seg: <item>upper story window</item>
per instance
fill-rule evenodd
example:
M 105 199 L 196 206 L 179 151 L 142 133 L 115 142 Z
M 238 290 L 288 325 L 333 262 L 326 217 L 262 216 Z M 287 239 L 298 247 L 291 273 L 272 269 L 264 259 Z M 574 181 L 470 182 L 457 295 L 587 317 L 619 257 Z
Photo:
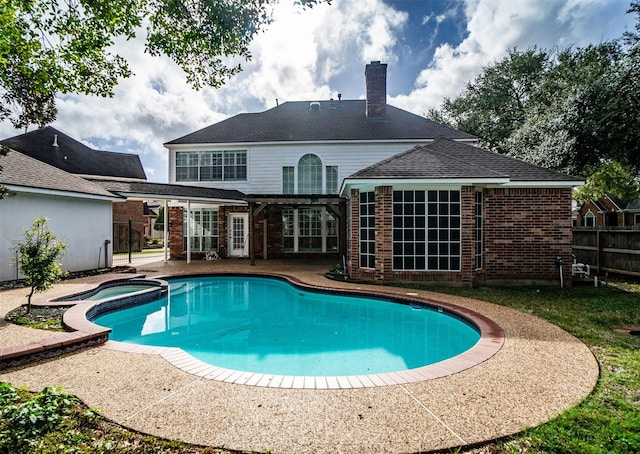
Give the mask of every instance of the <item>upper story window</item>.
M 339 189 L 338 186 L 338 170 L 337 166 L 326 166 L 326 194 L 337 194 Z
M 282 166 L 282 194 L 337 194 L 339 190 L 338 166 L 323 166 L 321 159 L 317 155 L 311 154 L 306 154 L 299 159 L 297 166 Z
M 322 193 L 322 174 L 323 168 L 322 163 L 319 157 L 313 154 L 308 154 L 299 159 L 298 166 L 298 194 L 318 194 Z
M 283 182 L 282 193 L 285 194 L 295 194 L 295 172 L 293 166 L 285 166 L 282 170 L 282 184 Z
M 176 181 L 238 181 L 247 179 L 247 155 L 246 150 L 226 150 L 222 151 L 198 151 L 176 152 Z

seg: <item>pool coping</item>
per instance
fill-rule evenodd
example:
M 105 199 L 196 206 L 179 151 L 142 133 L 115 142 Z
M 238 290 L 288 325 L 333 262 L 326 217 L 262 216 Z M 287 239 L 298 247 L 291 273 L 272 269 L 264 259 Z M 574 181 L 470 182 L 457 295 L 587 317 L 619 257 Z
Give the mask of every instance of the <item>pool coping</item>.
M 482 363 L 498 353 L 504 344 L 505 337 L 503 329 L 492 320 L 473 310 L 449 303 L 420 297 L 413 292 L 407 292 L 404 296 L 383 292 L 368 292 L 360 290 L 340 289 L 307 284 L 293 277 L 277 273 L 234 272 L 195 273 L 188 277 L 223 276 L 268 277 L 281 279 L 295 286 L 313 291 L 323 291 L 354 296 L 376 295 L 386 297 L 392 302 L 403 304 L 417 304 L 445 312 L 449 315 L 469 321 L 480 331 L 480 338 L 476 344 L 469 349 L 451 358 L 428 365 L 416 368 L 379 374 L 328 376 L 307 376 L 268 374 L 230 369 L 209 364 L 176 347 L 147 346 L 109 340 L 103 347 L 123 352 L 159 355 L 174 366 L 183 371 L 203 378 L 241 385 L 275 388 L 300 389 L 346 389 L 375 387 L 413 383 L 445 377 L 468 369 Z M 98 326 L 87 320 L 87 316 L 97 304 L 87 305 L 83 304 L 69 310 L 65 315 L 65 324 L 73 328 L 86 329 L 87 324 Z M 156 278 L 162 280 L 184 277 L 183 275 L 164 275 Z
M 101 289 L 133 282 L 138 283 L 142 282 L 150 284 L 150 288 L 133 292 L 131 294 L 149 300 L 166 291 L 166 283 L 154 278 L 148 278 L 144 275 L 133 275 L 128 277 L 112 277 L 102 280 L 96 284 L 80 284 L 73 293 L 43 299 L 35 297 L 31 305 L 35 307 L 70 307 L 63 316 L 63 325 L 72 331 L 58 333 L 54 335 L 23 344 L 10 345 L 0 348 L 0 370 L 24 365 L 29 363 L 52 358 L 84 348 L 102 345 L 107 342 L 110 329 L 91 323 L 86 316 L 92 308 L 106 301 L 119 299 L 116 297 L 109 297 L 102 300 L 78 300 L 68 299 L 85 294 L 94 294 Z

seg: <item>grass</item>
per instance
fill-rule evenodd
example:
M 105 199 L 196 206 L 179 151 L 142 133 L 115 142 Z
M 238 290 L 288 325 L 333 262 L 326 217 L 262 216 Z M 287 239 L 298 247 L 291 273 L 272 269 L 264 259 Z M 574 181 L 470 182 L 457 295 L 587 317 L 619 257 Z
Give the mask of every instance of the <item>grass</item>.
M 514 308 L 550 321 L 581 339 L 591 350 L 599 362 L 601 374 L 593 393 L 579 405 L 566 411 L 546 424 L 466 452 L 473 453 L 618 453 L 640 453 L 640 337 L 614 332 L 613 327 L 633 325 L 640 326 L 640 284 L 612 284 L 599 287 L 576 287 L 569 289 L 547 288 L 486 288 L 472 289 L 446 288 L 428 289 L 486 301 Z M 52 431 L 48 438 L 39 439 L 37 449 L 18 452 L 74 452 L 83 453 L 106 452 L 220 453 L 229 452 L 180 444 L 128 431 L 95 415 L 89 420 L 84 415 L 89 409 L 77 405 L 77 411 L 62 419 L 70 426 L 62 426 Z M 94 441 L 75 445 L 75 439 Z M 17 452 L 4 449 L 0 446 L 0 452 Z M 0 435 L 4 432 L 0 422 Z
M 138 433 L 124 428 L 100 416 L 94 409 L 88 408 L 76 398 L 61 392 L 58 388 L 45 388 L 41 393 L 35 393 L 0 382 L 0 453 L 12 454 L 35 453 L 80 453 L 157 454 L 162 453 L 185 454 L 230 454 L 230 451 L 207 447 L 200 447 Z
M 569 289 L 547 288 L 501 288 L 455 289 L 440 288 L 436 291 L 459 295 L 491 302 L 510 307 L 545 319 L 559 326 L 583 341 L 591 350 L 599 363 L 601 371 L 599 380 L 592 394 L 579 405 L 566 411 L 547 423 L 514 436 L 487 445 L 481 451 L 473 450 L 469 452 L 514 453 L 524 452 L 539 453 L 640 453 L 640 337 L 614 332 L 613 328 L 621 326 L 640 326 L 640 284 L 613 284 L 598 288 L 581 286 Z

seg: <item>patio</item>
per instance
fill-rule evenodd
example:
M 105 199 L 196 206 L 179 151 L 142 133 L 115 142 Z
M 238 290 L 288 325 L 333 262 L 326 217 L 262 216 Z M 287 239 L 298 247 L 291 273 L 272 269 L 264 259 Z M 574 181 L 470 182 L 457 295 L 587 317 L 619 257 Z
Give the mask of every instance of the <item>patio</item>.
M 61 386 L 114 421 L 143 432 L 193 443 L 242 450 L 285 452 L 420 452 L 476 443 L 517 432 L 542 423 L 584 399 L 592 391 L 598 377 L 598 366 L 590 350 L 575 338 L 557 327 L 530 315 L 488 303 L 425 291 L 338 282 L 323 277 L 330 264 L 289 261 L 259 261 L 252 267 L 247 260 L 228 259 L 214 262 L 197 261 L 187 264 L 183 261 L 151 262 L 138 265 L 136 271 L 149 277 L 219 271 L 243 271 L 286 274 L 313 286 L 359 289 L 404 295 L 409 292 L 430 300 L 450 303 L 479 312 L 497 322 L 504 329 L 505 341 L 502 349 L 488 360 L 467 370 L 441 378 L 413 383 L 370 388 L 310 390 L 259 387 L 220 382 L 191 374 L 173 366 L 158 355 L 122 351 L 120 344 L 109 342 L 101 347 L 89 348 L 55 359 L 2 371 L 1 380 L 39 390 L 46 386 Z M 56 334 L 14 326 L 0 321 L 0 347 L 29 342 Z M 113 276 L 103 275 L 64 282 L 38 297 L 46 299 L 75 292 Z M 0 315 L 25 302 L 23 289 L 0 292 Z

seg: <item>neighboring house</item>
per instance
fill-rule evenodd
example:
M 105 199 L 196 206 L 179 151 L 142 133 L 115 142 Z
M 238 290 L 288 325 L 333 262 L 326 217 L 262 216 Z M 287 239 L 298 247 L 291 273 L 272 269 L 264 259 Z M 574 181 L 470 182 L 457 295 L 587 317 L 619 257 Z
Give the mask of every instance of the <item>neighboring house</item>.
M 134 154 L 95 150 L 87 146 L 54 128 L 47 125 L 47 127 L 28 132 L 0 141 L 0 143 L 14 150 L 67 172 L 89 179 L 96 178 L 129 181 L 146 181 L 146 176 L 139 157 Z
M 612 196 L 605 195 L 599 199 L 588 202 L 581 205 L 578 210 L 577 227 L 599 228 L 606 227 L 621 227 L 640 226 L 640 200 L 633 202 L 626 201 Z
M 139 157 L 134 154 L 95 150 L 52 127 L 48 126 L 0 141 L 0 143 L 14 150 L 60 169 L 88 180 L 103 179 L 109 179 L 121 181 L 146 181 L 146 176 Z M 132 250 L 137 251 L 141 250 L 144 244 L 144 230 L 147 225 L 142 201 L 128 201 L 121 199 L 121 203 L 113 203 L 113 231 L 112 246 L 114 252 L 128 252 L 130 240 L 132 244 Z M 131 225 L 131 234 L 128 232 Z M 88 218 L 86 222 L 91 222 Z
M 13 241 L 23 241 L 25 231 L 32 225 L 34 220 L 40 217 L 48 217 L 51 230 L 69 245 L 62 263 L 64 271 L 79 271 L 99 268 L 110 264 L 110 254 L 104 252 L 112 237 L 112 203 L 124 199 L 87 180 L 44 163 L 18 152 L 11 151 L 5 156 L 0 158 L 0 184 L 8 188 L 9 192 L 5 198 L 0 200 L 0 281 L 11 280 L 21 278 L 16 261 L 16 252 Z
M 164 144 L 169 151 L 169 183 L 242 191 L 249 206 L 228 206 L 222 203 L 191 211 L 184 204 L 171 207 L 171 235 L 185 238 L 184 225 L 206 232 L 205 223 L 216 222 L 218 238 L 210 242 L 222 256 L 250 256 L 254 258 L 281 258 L 296 257 L 345 259 L 351 277 L 389 281 L 443 282 L 462 285 L 503 282 L 508 280 L 551 281 L 558 279 L 557 256 L 570 264 L 572 215 L 571 188 L 581 182 L 574 178 L 475 147 L 477 138 L 386 104 L 386 65 L 374 61 L 365 68 L 366 100 L 342 100 L 287 102 L 261 113 L 238 115 Z M 186 243 L 171 242 L 171 256 L 187 255 Z

